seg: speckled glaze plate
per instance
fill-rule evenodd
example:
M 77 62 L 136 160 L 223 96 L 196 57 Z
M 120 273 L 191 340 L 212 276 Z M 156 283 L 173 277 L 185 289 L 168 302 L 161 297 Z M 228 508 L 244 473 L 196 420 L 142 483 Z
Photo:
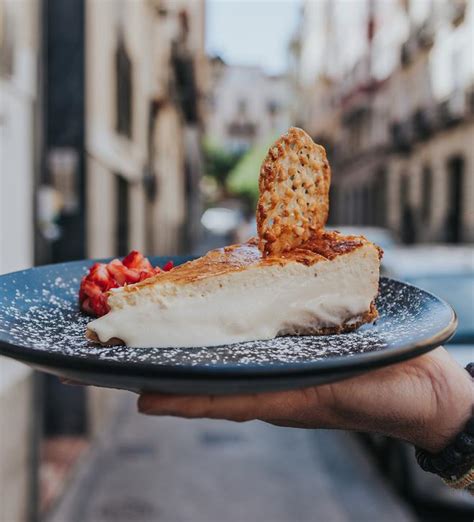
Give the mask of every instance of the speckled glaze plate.
M 88 260 L 40 267 L 0 276 L 0 354 L 19 360 L 37 369 L 66 378 L 100 386 L 133 390 L 152 390 L 174 393 L 226 393 L 255 392 L 296 388 L 333 381 L 420 355 L 447 341 L 454 334 L 457 317 L 449 305 L 435 296 L 418 288 L 382 277 L 377 305 L 380 315 L 375 324 L 365 326 L 349 334 L 325 336 L 282 337 L 271 340 L 242 343 L 220 347 L 166 348 L 96 347 L 84 338 L 86 325 L 90 319 L 79 310 L 77 300 L 80 279 L 94 261 Z M 189 258 L 153 258 L 153 264 L 162 265 L 169 259 L 180 265 Z

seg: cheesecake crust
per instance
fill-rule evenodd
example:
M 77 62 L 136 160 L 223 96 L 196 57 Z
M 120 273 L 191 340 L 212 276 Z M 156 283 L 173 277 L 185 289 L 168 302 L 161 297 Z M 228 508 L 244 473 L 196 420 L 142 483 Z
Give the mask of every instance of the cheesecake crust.
M 363 314 L 349 319 L 340 325 L 336 326 L 317 328 L 299 328 L 282 335 L 334 335 L 346 333 L 353 331 L 357 329 L 364 324 L 373 323 L 378 317 L 378 312 L 374 301 L 372 301 L 369 310 Z
M 101 342 L 99 338 L 96 333 L 88 328 L 85 335 L 88 340 L 96 344 L 103 346 L 125 346 L 125 343 L 120 339 L 116 337 L 114 337 L 105 342 Z

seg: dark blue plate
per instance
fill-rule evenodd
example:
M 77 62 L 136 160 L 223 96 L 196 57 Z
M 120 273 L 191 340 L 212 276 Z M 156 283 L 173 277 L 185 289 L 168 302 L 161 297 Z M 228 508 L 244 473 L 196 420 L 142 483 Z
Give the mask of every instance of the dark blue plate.
M 0 353 L 23 362 L 37 369 L 67 378 L 102 386 L 134 390 L 152 390 L 175 393 L 224 393 L 253 392 L 297 388 L 336 380 L 417 356 L 446 342 L 455 332 L 456 316 L 450 306 L 440 299 L 416 287 L 382 277 L 377 305 L 380 316 L 374 325 L 367 325 L 349 334 L 322 336 L 282 337 L 270 340 L 215 347 L 175 348 L 160 349 L 156 348 L 100 347 L 91 344 L 83 337 L 89 318 L 78 310 L 77 297 L 80 280 L 93 260 L 40 267 L 0 276 Z M 151 259 L 154 264 L 163 265 L 170 257 Z M 172 258 L 177 265 L 189 258 Z

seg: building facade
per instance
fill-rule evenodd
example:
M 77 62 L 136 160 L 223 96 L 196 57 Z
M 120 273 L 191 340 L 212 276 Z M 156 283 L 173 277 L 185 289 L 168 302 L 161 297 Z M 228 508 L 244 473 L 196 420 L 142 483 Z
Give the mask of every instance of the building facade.
M 293 108 L 297 119 L 319 141 L 327 147 L 333 169 L 333 184 L 330 220 L 335 224 L 375 225 L 389 228 L 406 243 L 429 241 L 452 242 L 473 242 L 474 236 L 474 63 L 471 56 L 474 45 L 474 5 L 470 2 L 430 1 L 402 2 L 388 0 L 384 2 L 358 2 L 358 11 L 340 2 L 306 2 L 300 37 L 293 44 L 293 75 L 297 80 L 303 102 Z M 316 51 L 312 26 L 316 19 L 328 30 L 317 35 Z
M 244 152 L 253 145 L 265 143 L 273 137 L 287 130 L 290 122 L 290 83 L 288 78 L 283 75 L 275 76 L 267 75 L 260 67 L 248 66 L 226 65 L 220 58 L 211 58 L 209 64 L 209 94 L 207 100 L 207 114 L 206 135 L 210 142 L 227 150 L 235 152 Z
M 19 3 L 8 1 L 0 3 L 0 201 L 0 274 L 32 266 L 34 258 L 34 219 L 33 206 L 35 181 L 33 174 L 36 164 L 34 133 L 38 97 L 37 76 L 37 65 L 39 44 L 38 23 L 38 1 L 30 0 Z
M 38 21 L 39 3 L 35 0 L 19 2 L 2 0 L 0 4 L 0 274 L 31 267 L 34 261 L 34 174 L 37 163 L 34 134 L 38 103 L 37 66 L 40 42 Z M 34 422 L 34 412 L 32 401 L 34 390 L 33 372 L 29 367 L 7 358 L 0 357 L 0 480 L 0 520 L 24 521 L 31 518 L 32 512 L 31 499 L 34 487 L 34 449 L 31 434 Z
M 201 142 L 203 123 L 201 100 L 205 92 L 204 0 L 119 0 L 112 2 L 88 0 L 0 0 L 0 274 L 41 264 L 95 256 L 119 256 L 136 247 L 146 253 L 167 255 L 191 250 L 199 232 L 200 203 L 198 186 L 201 173 Z M 39 479 L 38 455 L 43 441 L 52 435 L 47 419 L 53 419 L 59 434 L 64 427 L 60 422 L 67 417 L 77 420 L 73 434 L 97 435 L 110 419 L 118 402 L 118 393 L 96 388 L 64 387 L 55 378 L 39 373 L 35 379 L 29 367 L 0 357 L 0 416 L 6 429 L 0 430 L 0 519 L 20 521 L 38 519 Z
M 132 248 L 152 254 L 172 254 L 190 250 L 197 234 L 194 224 L 199 213 L 199 195 L 198 184 L 201 171 L 200 147 L 202 120 L 200 97 L 204 90 L 204 1 L 142 1 L 109 3 L 90 0 L 87 4 L 86 99 L 87 208 L 88 256 L 123 255 Z

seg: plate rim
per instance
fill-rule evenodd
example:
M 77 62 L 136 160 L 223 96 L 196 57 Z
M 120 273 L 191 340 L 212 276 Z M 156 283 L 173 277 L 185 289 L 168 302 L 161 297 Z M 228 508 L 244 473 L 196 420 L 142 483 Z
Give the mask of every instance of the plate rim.
M 133 362 L 124 362 L 107 359 L 92 358 L 19 346 L 0 339 L 0 354 L 25 363 L 50 368 L 83 371 L 98 374 L 109 373 L 123 376 L 136 377 L 186 379 L 199 377 L 213 380 L 238 379 L 258 379 L 273 378 L 277 376 L 292 376 L 317 374 L 322 375 L 330 373 L 339 374 L 349 371 L 369 369 L 396 363 L 425 353 L 445 343 L 454 335 L 457 325 L 457 316 L 452 307 L 443 299 L 430 292 L 398 279 L 383 276 L 379 279 L 389 282 L 394 282 L 420 291 L 434 299 L 452 313 L 450 319 L 443 328 L 430 337 L 401 345 L 394 344 L 384 349 L 371 352 L 356 353 L 349 356 L 331 356 L 315 360 L 291 362 L 271 362 L 263 364 L 253 363 L 239 366 L 233 365 L 189 365 L 155 364 L 141 361 Z M 42 271 L 53 267 L 77 264 L 82 264 L 86 267 L 95 262 L 103 262 L 110 258 L 69 261 L 64 263 L 44 265 L 1 275 L 0 282 L 6 276 L 10 277 L 36 270 Z M 196 256 L 150 256 L 154 260 L 179 259 L 184 262 Z

